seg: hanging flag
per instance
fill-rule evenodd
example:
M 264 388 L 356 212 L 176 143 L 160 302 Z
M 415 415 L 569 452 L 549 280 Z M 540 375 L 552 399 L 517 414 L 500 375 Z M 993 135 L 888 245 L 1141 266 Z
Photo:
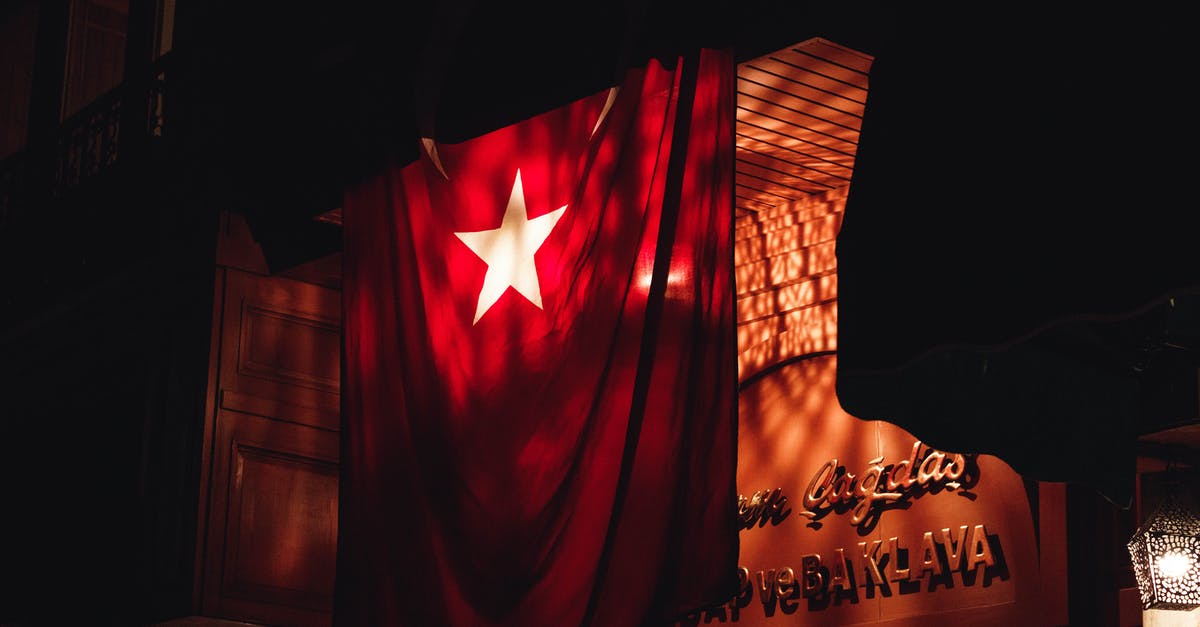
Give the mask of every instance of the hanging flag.
M 657 60 L 629 72 L 620 86 L 462 143 L 428 147 L 420 161 L 390 169 L 348 191 L 344 200 L 345 383 L 335 626 L 386 627 L 405 625 L 617 626 L 665 623 L 699 607 L 723 602 L 736 592 L 736 352 L 732 251 L 733 61 L 730 51 L 705 50 L 666 67 Z

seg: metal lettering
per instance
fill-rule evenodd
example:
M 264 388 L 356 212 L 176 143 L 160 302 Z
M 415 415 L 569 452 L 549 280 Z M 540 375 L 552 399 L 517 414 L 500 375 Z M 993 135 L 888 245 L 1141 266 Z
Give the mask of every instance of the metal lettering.
M 821 572 L 821 558 L 819 554 L 809 554 L 803 556 L 801 560 L 801 573 L 802 577 L 801 586 L 801 590 L 803 598 L 810 598 L 819 595 L 824 588 L 826 583 L 824 575 Z
M 878 566 L 879 548 L 883 542 L 876 540 L 869 544 L 866 542 L 858 542 L 859 553 L 855 555 L 858 557 L 858 567 L 855 573 L 866 573 L 867 577 L 864 577 L 863 586 L 865 587 L 872 583 L 883 585 L 885 581 L 880 572 Z
M 932 532 L 925 532 L 923 536 L 921 549 L 922 555 L 921 567 L 918 578 L 923 577 L 927 571 L 933 575 L 941 575 L 943 571 L 941 564 L 936 551 L 934 537 Z
M 963 561 L 965 546 L 969 527 L 964 525 L 959 528 L 959 532 L 957 538 L 951 537 L 951 528 L 944 528 L 941 530 L 942 536 L 942 542 L 944 546 L 950 571 L 959 569 Z
M 894 581 L 906 581 L 910 579 L 910 570 L 907 563 L 903 569 L 899 568 L 900 564 L 900 552 L 901 548 L 897 537 L 891 537 L 888 541 L 889 569 L 891 573 L 890 579 Z
M 811 517 L 815 514 L 810 510 L 817 510 L 828 498 L 830 485 L 838 465 L 836 458 L 828 460 L 813 477 L 805 493 L 804 498 L 805 515 Z
M 887 483 L 889 490 L 895 491 L 899 488 L 909 488 L 916 483 L 915 475 L 921 446 L 920 440 L 914 442 L 909 459 L 898 462 L 894 467 Z
M 995 562 L 987 537 L 985 529 L 983 524 L 978 524 L 973 529 L 971 533 L 971 539 L 968 546 L 971 546 L 967 561 L 967 570 L 974 570 L 980 565 L 987 567 L 994 566 Z
M 834 549 L 834 559 L 830 566 L 830 589 L 842 588 L 847 591 L 851 589 L 849 578 L 846 569 L 846 561 L 843 548 Z
M 935 480 L 942 480 L 941 464 L 945 457 L 944 454 L 938 451 L 934 451 L 925 458 L 921 465 L 917 475 L 917 483 L 924 486 Z
M 742 495 L 738 494 L 738 518 L 743 529 L 748 529 L 757 524 L 761 526 L 773 520 L 785 510 L 788 498 L 782 494 L 782 488 L 776 488 L 772 490 L 755 491 L 752 496 L 748 498 Z M 775 520 L 776 525 L 779 520 Z
M 850 502 L 855 499 L 855 475 L 845 472 L 836 476 L 830 489 L 828 499 L 829 503 L 836 504 L 843 502 Z
M 776 593 L 781 600 L 789 597 L 793 589 L 797 584 L 794 572 L 791 567 L 782 567 L 776 575 L 775 586 Z
M 823 509 L 832 508 L 840 504 L 853 505 L 850 521 L 852 525 L 861 525 L 871 519 L 871 513 L 883 506 L 903 499 L 908 491 L 931 488 L 939 483 L 952 490 L 961 487 L 957 480 L 966 473 L 967 458 L 960 454 L 949 454 L 931 448 L 922 452 L 922 442 L 914 441 L 909 458 L 891 465 L 885 465 L 883 456 L 870 460 L 861 475 L 855 475 L 839 464 L 836 457 L 825 462 L 811 479 L 803 499 L 804 509 L 800 514 L 812 519 L 817 518 Z
M 964 456 L 960 454 L 955 454 L 945 468 L 944 473 L 944 478 L 951 480 L 946 483 L 947 487 L 956 488 L 961 487 L 956 481 L 965 474 L 966 466 L 966 460 Z
M 749 605 L 753 597 L 753 585 L 751 581 L 749 570 L 747 567 L 739 567 L 737 572 L 738 584 L 738 593 L 729 601 L 729 606 L 734 615 L 742 608 Z
M 758 584 L 758 590 L 761 600 L 764 605 L 768 605 L 775 598 L 776 588 L 776 571 L 772 569 L 765 572 L 759 570 L 756 575 Z

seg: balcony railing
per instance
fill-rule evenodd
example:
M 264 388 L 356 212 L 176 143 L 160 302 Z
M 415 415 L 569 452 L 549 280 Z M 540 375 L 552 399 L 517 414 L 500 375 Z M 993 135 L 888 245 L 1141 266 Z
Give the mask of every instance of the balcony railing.
M 131 162 L 147 163 L 155 157 L 170 128 L 166 114 L 166 82 L 171 57 L 168 53 L 151 66 L 148 80 L 122 83 L 62 122 L 54 135 L 46 141 L 27 146 L 21 151 L 0 160 L 0 231 L 5 231 L 29 214 L 38 212 L 37 208 L 86 188 L 90 182 L 100 179 L 120 163 Z M 145 128 L 140 134 L 121 127 L 132 121 Z M 133 102 L 144 109 L 130 111 Z
M 102 96 L 63 122 L 57 141 L 57 160 L 53 185 L 53 196 L 59 197 L 117 163 L 119 155 L 120 121 L 126 88 L 121 85 Z

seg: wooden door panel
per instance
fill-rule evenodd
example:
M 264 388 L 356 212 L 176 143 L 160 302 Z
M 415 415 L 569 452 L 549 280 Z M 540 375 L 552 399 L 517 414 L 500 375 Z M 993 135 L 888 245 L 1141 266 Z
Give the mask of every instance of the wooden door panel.
M 330 623 L 336 557 L 340 359 L 340 292 L 329 288 L 290 279 L 256 275 L 227 268 L 218 332 L 220 352 L 215 364 L 215 410 L 213 415 L 201 610 L 206 615 L 291 627 L 327 627 Z
M 224 314 L 220 379 L 222 404 L 241 401 L 241 410 L 273 417 L 284 415 L 308 425 L 334 430 L 338 429 L 340 370 L 340 292 L 328 288 L 289 279 L 257 276 L 237 271 L 229 271 Z M 286 406 L 295 406 L 309 411 L 288 411 Z
M 335 358 L 339 353 L 339 329 L 336 322 L 328 322 L 311 316 L 291 314 L 257 305 L 243 300 L 240 349 L 238 357 L 238 375 L 268 380 L 277 384 L 298 386 L 337 394 L 339 385 L 339 361 Z
M 330 610 L 336 548 L 337 465 L 327 461 L 293 455 L 234 441 L 233 474 L 227 531 L 225 593 L 253 600 L 263 599 L 320 610 Z
M 214 457 L 214 514 L 211 524 L 206 613 L 240 619 L 299 626 L 329 625 L 336 551 L 337 499 L 337 433 L 276 420 L 223 410 L 218 414 L 217 453 Z

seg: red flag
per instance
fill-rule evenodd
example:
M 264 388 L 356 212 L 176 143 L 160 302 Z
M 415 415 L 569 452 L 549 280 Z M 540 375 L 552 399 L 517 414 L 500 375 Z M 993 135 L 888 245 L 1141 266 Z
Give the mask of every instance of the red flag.
M 460 144 L 439 146 L 440 167 L 429 158 L 387 171 L 347 193 L 344 206 L 345 389 L 335 624 L 341 627 L 412 625 L 614 626 L 664 623 L 698 607 L 724 601 L 736 592 L 736 371 L 732 263 L 733 60 L 729 51 L 705 51 L 667 68 L 656 61 L 630 72 L 615 92 L 603 92 Z

